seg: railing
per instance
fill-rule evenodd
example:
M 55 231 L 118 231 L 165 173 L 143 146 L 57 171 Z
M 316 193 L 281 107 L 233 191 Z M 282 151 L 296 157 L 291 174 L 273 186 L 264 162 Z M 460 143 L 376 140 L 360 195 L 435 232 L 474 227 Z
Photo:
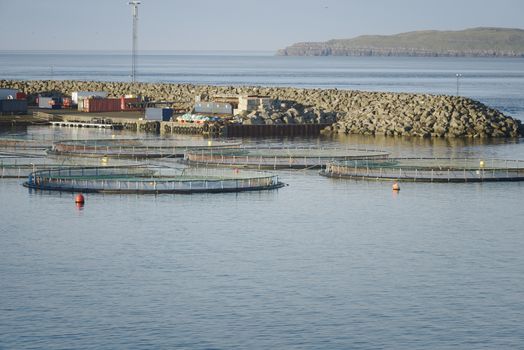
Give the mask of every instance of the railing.
M 113 140 L 109 139 L 107 140 L 64 141 L 57 142 L 53 144 L 51 152 L 65 155 L 94 156 L 107 156 L 121 158 L 128 158 L 141 157 L 145 158 L 150 157 L 183 156 L 186 151 L 194 149 L 233 147 L 241 146 L 239 142 L 213 141 L 209 141 L 206 143 L 198 143 L 190 144 L 175 145 L 151 145 L 143 144 L 151 141 L 136 139 Z M 163 141 L 167 144 L 172 143 L 177 143 L 177 141 Z
M 56 168 L 62 165 L 47 162 L 45 159 L 43 160 L 40 158 L 36 158 L 33 163 L 29 161 L 31 160 L 25 159 L 21 162 L 17 159 L 7 161 L 4 159 L 0 159 L 0 178 L 25 178 L 32 172 L 39 170 L 51 168 Z
M 253 147 L 242 148 L 230 150 L 226 149 L 220 150 L 191 150 L 186 152 L 184 156 L 185 161 L 191 163 L 212 165 L 253 167 L 258 168 L 274 168 L 272 169 L 291 167 L 324 167 L 330 162 L 347 160 L 352 159 L 387 159 L 388 153 L 383 151 L 356 149 L 297 147 L 296 148 L 268 147 L 261 148 Z
M 0 148 L 7 148 L 17 150 L 45 149 L 51 147 L 51 141 L 37 140 L 11 139 L 7 139 L 3 138 L 5 139 L 0 139 Z
M 435 182 L 471 182 L 494 181 L 524 181 L 524 161 L 519 160 L 483 159 L 452 159 L 426 158 L 424 159 L 419 159 L 420 163 L 416 164 L 417 159 L 408 159 L 413 164 L 395 164 L 393 159 L 383 164 L 376 162 L 347 162 L 343 163 L 339 162 L 330 163 L 321 174 L 334 177 L 342 177 L 372 179 L 392 179 L 408 181 Z M 433 165 L 428 165 L 432 162 L 436 163 Z
M 110 192 L 199 192 L 214 192 L 272 188 L 279 186 L 278 176 L 270 174 L 239 171 L 230 171 L 226 173 L 217 169 L 213 171 L 209 169 L 201 170 L 195 169 L 185 170 L 174 176 L 171 169 L 144 167 L 94 167 L 96 168 L 67 168 L 37 171 L 29 175 L 27 185 L 32 188 L 51 190 L 75 191 Z

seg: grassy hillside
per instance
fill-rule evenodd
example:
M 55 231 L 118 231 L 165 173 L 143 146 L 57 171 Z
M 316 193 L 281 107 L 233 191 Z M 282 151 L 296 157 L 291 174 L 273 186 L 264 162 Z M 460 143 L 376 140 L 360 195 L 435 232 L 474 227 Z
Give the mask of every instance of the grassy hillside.
M 336 39 L 323 42 L 309 42 L 297 43 L 278 51 L 277 55 L 302 56 L 435 56 L 477 56 L 482 57 L 486 56 L 505 57 L 524 57 L 524 30 L 520 29 L 494 28 L 475 28 L 459 31 L 417 31 L 388 36 L 374 35 L 361 36 L 351 39 Z

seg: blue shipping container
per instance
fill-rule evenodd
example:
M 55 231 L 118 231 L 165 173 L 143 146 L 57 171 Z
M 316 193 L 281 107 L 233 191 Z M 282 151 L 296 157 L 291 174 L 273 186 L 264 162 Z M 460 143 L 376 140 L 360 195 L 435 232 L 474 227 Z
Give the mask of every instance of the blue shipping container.
M 27 114 L 28 104 L 27 105 L 27 100 L 18 100 L 10 99 L 8 100 L 0 100 L 0 113 L 4 114 Z

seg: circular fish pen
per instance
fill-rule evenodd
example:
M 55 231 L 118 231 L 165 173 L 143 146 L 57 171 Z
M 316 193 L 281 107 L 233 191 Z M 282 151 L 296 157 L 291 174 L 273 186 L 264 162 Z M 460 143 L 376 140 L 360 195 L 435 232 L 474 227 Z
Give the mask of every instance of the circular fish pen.
M 354 160 L 330 163 L 320 174 L 329 177 L 376 180 L 396 180 L 418 182 L 453 182 L 457 183 L 470 182 L 515 181 L 524 181 L 524 161 L 518 160 L 458 158 L 392 158 L 385 160 Z
M 8 161 L 10 160 L 0 159 L 0 179 L 9 178 L 25 178 L 31 173 L 38 170 L 47 169 L 54 169 L 58 168 L 63 167 L 63 164 L 51 163 L 49 161 L 45 162 L 31 161 L 30 159 L 18 160 Z
M 25 178 L 32 172 L 43 169 L 63 167 L 63 164 L 58 164 L 56 161 L 45 158 L 45 154 L 29 153 L 18 151 L 12 152 L 0 152 L 0 178 Z
M 329 163 L 335 161 L 343 161 L 353 159 L 387 159 L 389 153 L 382 151 L 375 150 L 355 149 L 323 148 L 318 147 L 288 148 L 283 147 L 275 148 L 270 147 L 258 148 L 245 147 L 233 149 L 189 150 L 184 154 L 184 161 L 189 164 L 197 164 L 240 168 L 240 167 L 264 169 L 305 168 L 318 168 L 326 166 Z
M 70 140 L 55 142 L 52 146 L 48 153 L 56 155 L 85 157 L 108 157 L 134 159 L 173 157 L 183 157 L 186 150 L 199 149 L 207 149 L 239 147 L 242 143 L 236 142 L 205 140 L 184 140 L 132 139 L 100 139 L 96 140 Z
M 0 149 L 26 150 L 41 150 L 45 149 L 50 148 L 52 144 L 50 141 L 38 140 L 25 139 L 7 138 L 0 138 Z
M 203 169 L 191 168 L 179 169 L 157 166 L 144 166 L 86 167 L 74 167 L 36 171 L 28 175 L 28 181 L 23 184 L 29 188 L 43 190 L 94 193 L 135 193 L 139 194 L 180 193 L 180 194 L 234 192 L 269 190 L 285 186 L 279 180 L 277 175 L 267 173 L 234 169 Z

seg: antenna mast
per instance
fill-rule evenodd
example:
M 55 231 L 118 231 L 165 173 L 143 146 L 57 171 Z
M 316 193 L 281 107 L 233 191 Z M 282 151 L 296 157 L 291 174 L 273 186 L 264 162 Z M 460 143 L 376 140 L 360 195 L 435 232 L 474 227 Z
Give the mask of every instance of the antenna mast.
M 136 83 L 136 63 L 137 41 L 137 36 L 138 14 L 138 7 L 141 3 L 141 1 L 133 0 L 128 3 L 128 4 L 132 6 L 133 25 L 132 42 L 132 71 L 131 73 L 132 83 Z

